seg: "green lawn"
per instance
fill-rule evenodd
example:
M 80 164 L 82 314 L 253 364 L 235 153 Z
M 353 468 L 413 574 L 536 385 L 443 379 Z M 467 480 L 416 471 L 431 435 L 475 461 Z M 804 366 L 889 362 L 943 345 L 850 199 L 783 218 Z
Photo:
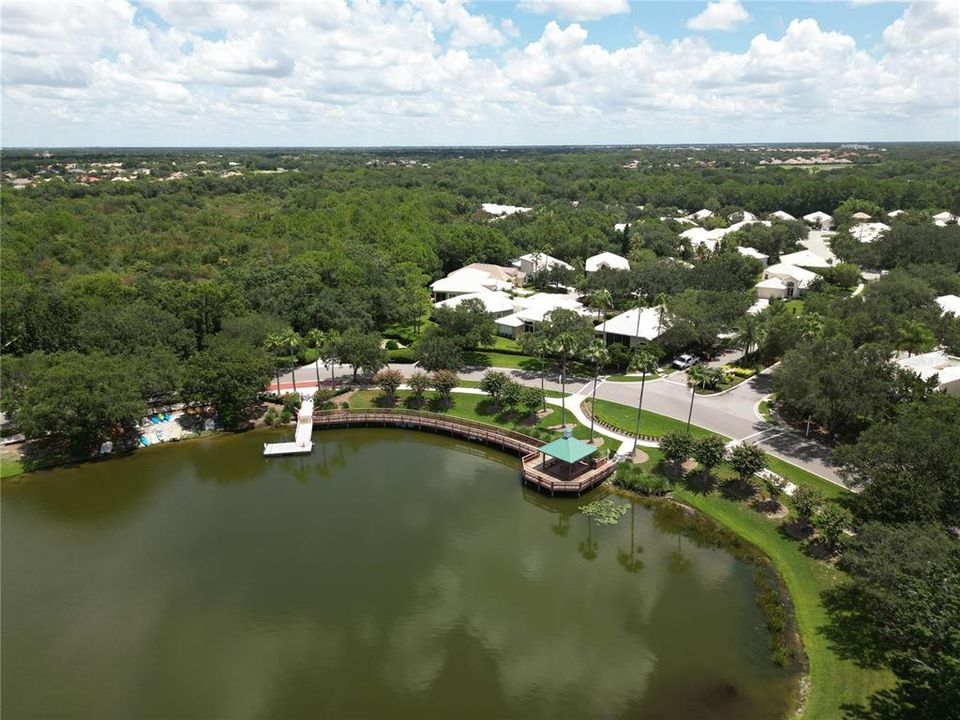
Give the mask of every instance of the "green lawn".
M 641 376 L 633 374 L 617 374 L 606 377 L 608 382 L 641 382 Z M 649 381 L 668 376 L 677 371 L 673 368 L 668 368 L 661 368 L 657 374 L 648 374 L 646 380 Z
M 728 499 L 716 491 L 706 494 L 689 490 L 681 483 L 674 487 L 673 497 L 695 508 L 721 523 L 758 548 L 771 559 L 784 581 L 793 601 L 798 630 L 802 637 L 809 664 L 809 684 L 807 701 L 802 717 L 811 720 L 823 720 L 842 717 L 842 705 L 861 703 L 873 692 L 890 684 L 891 677 L 887 672 L 866 670 L 836 655 L 820 630 L 829 620 L 821 599 L 821 593 L 840 584 L 846 576 L 829 563 L 814 559 L 802 552 L 799 541 L 790 539 L 780 532 L 780 520 L 770 520 L 744 503 Z M 770 457 L 772 469 L 796 483 L 810 482 L 818 487 L 825 481 L 793 466 Z M 659 450 L 644 448 L 651 458 L 645 465 L 650 471 L 658 471 L 662 458 Z M 722 477 L 732 476 L 728 467 L 720 467 L 715 474 Z M 845 491 L 834 486 L 834 496 L 842 495 Z
M 769 423 L 774 423 L 770 407 L 770 400 L 762 400 L 759 404 L 758 410 L 763 419 Z
M 24 469 L 20 460 L 6 457 L 0 457 L 0 478 L 9 478 L 23 473 Z
M 466 365 L 473 367 L 495 367 L 526 370 L 540 370 L 540 360 L 534 357 L 483 350 L 464 353 L 464 361 Z
M 520 413 L 507 414 L 499 413 L 490 406 L 491 400 L 488 395 L 466 394 L 454 392 L 452 396 L 453 406 L 441 412 L 452 416 L 504 427 L 508 429 L 535 435 L 547 439 L 560 433 L 546 429 L 561 424 L 561 407 L 548 406 L 552 412 L 532 424 Z M 357 409 L 380 407 L 377 401 L 383 396 L 380 390 L 362 390 L 354 393 L 349 400 L 350 408 Z M 574 423 L 573 436 L 582 439 L 589 438 L 589 428 L 579 424 L 569 411 L 566 419 L 568 424 Z M 402 407 L 405 400 L 411 396 L 412 392 L 400 390 L 397 394 L 398 399 L 397 407 Z M 422 409 L 430 411 L 437 411 L 429 403 L 437 394 L 431 391 L 424 394 L 428 402 Z
M 636 408 L 611 401 L 599 399 L 596 401 L 597 417 L 612 426 L 626 433 L 632 433 L 636 426 Z M 641 414 L 640 429 L 641 434 L 655 437 L 671 432 L 686 432 L 686 422 L 644 410 Z M 691 424 L 690 433 L 695 436 L 720 435 Z
M 797 485 L 805 484 L 816 490 L 827 499 L 836 499 L 849 495 L 849 491 L 839 486 L 789 462 L 768 454 L 766 456 L 769 469 Z
M 522 349 L 520 345 L 515 339 L 497 335 L 494 339 L 493 343 L 487 347 L 494 350 L 510 350 L 520 352 Z

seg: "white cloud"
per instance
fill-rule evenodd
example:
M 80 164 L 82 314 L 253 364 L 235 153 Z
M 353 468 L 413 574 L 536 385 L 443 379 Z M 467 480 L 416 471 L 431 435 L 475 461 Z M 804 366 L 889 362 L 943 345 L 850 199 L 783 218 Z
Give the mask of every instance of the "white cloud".
M 882 45 L 867 52 L 849 35 L 824 29 L 814 18 L 792 20 L 782 34 L 759 34 L 740 52 L 714 50 L 700 35 L 668 41 L 639 31 L 626 47 L 610 49 L 593 42 L 586 25 L 549 20 L 535 40 L 505 45 L 518 29 L 507 17 L 493 24 L 462 1 L 320 3 L 186 3 L 145 0 L 171 27 L 137 23 L 128 0 L 54 6 L 14 1 L 2 3 L 3 144 L 247 144 L 542 143 L 741 140 L 856 138 L 957 139 L 960 101 L 960 28 L 957 5 L 950 0 L 912 4 L 884 31 Z
M 630 8 L 627 0 L 525 0 L 518 5 L 520 10 L 537 14 L 552 14 L 565 20 L 578 21 L 591 21 L 598 20 L 615 15 L 629 13 Z
M 687 28 L 697 31 L 711 31 L 715 30 L 724 31 L 730 30 L 749 19 L 749 15 L 738 0 L 718 0 L 714 2 L 708 2 L 707 7 L 699 14 L 689 19 L 686 24 Z

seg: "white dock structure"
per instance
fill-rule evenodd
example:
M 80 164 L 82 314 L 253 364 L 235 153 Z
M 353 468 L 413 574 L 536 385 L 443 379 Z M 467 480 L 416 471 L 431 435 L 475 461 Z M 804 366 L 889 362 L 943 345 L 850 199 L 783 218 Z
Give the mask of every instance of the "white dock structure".
M 313 410 L 314 404 L 313 399 L 304 399 L 299 410 L 294 442 L 281 443 L 264 443 L 263 456 L 277 456 L 307 454 L 312 451 Z

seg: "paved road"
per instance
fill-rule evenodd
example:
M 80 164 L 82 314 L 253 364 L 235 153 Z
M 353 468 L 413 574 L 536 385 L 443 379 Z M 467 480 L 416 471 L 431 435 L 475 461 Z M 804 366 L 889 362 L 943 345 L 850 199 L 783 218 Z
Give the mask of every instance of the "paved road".
M 761 374 L 724 393 L 712 395 L 696 395 L 693 400 L 692 423 L 719 433 L 738 441 L 745 440 L 756 443 L 772 454 L 836 483 L 843 484 L 829 460 L 830 449 L 793 431 L 765 422 L 755 408 L 770 391 L 769 375 Z M 644 394 L 644 409 L 686 422 L 690 410 L 691 393 L 686 384 L 685 373 L 675 373 L 667 377 L 647 381 Z M 636 407 L 639 400 L 640 382 L 623 383 L 606 381 L 601 378 L 596 397 Z M 296 369 L 298 390 L 311 392 L 317 388 L 315 365 L 311 364 Z M 590 396 L 593 377 L 567 376 L 566 392 Z M 502 369 L 522 383 L 539 387 L 542 381 L 538 372 Z M 487 369 L 477 369 L 460 372 L 461 379 L 479 381 Z M 547 389 L 560 391 L 562 386 L 556 373 L 546 377 L 544 385 Z M 281 376 L 281 391 L 292 391 L 292 375 L 288 373 Z M 335 369 L 337 378 L 353 376 L 349 366 L 339 366 Z M 390 365 L 407 375 L 414 371 L 414 365 Z M 321 366 L 321 381 L 328 382 L 330 370 Z M 274 380 L 270 386 L 273 390 L 276 386 Z

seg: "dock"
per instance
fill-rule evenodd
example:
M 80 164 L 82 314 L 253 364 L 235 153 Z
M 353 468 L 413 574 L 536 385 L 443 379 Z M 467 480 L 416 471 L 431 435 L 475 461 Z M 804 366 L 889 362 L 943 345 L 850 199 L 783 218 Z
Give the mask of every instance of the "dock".
M 267 457 L 309 454 L 313 448 L 312 436 L 314 417 L 313 409 L 314 403 L 312 399 L 304 399 L 299 410 L 295 432 L 295 438 L 293 442 L 277 443 L 264 443 L 263 455 Z
M 559 462 L 542 456 L 539 449 L 545 445 L 544 441 L 525 434 L 488 424 L 430 412 L 402 409 L 401 408 L 316 411 L 313 420 L 318 429 L 352 427 L 395 427 L 448 435 L 511 452 L 521 458 L 521 479 L 524 484 L 552 494 L 581 494 L 599 485 L 616 470 L 616 463 L 608 458 L 584 460 L 571 464 Z

